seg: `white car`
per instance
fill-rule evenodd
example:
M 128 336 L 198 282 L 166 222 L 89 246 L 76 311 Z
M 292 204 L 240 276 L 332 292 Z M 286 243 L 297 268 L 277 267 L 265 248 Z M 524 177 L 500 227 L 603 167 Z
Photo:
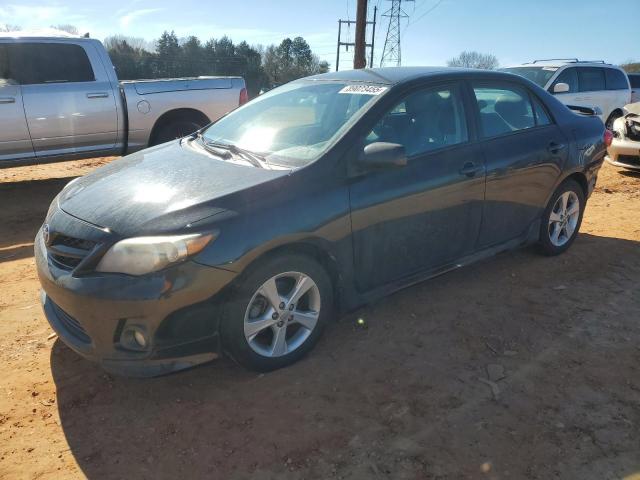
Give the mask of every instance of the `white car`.
M 631 102 L 631 89 L 629 80 L 625 72 L 619 67 L 599 61 L 580 61 L 576 59 L 552 59 L 548 60 L 536 60 L 530 63 L 504 68 L 500 71 L 517 74 L 534 82 L 554 95 L 564 104 L 591 107 L 598 107 L 602 112 L 601 118 L 607 127 L 611 130 L 614 120 L 623 116 L 623 107 Z

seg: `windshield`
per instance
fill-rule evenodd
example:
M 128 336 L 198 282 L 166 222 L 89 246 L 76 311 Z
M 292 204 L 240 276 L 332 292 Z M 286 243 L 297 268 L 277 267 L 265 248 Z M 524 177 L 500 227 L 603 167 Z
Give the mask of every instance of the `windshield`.
M 515 67 L 499 69 L 499 71 L 516 74 L 521 76 L 535 83 L 541 87 L 544 88 L 550 79 L 558 69 L 558 67 L 546 67 L 538 66 L 536 67 Z
M 361 110 L 375 98 L 386 90 L 387 87 L 350 85 L 345 83 L 325 82 L 294 82 L 275 89 L 255 99 L 243 107 L 222 118 L 203 132 L 202 137 L 205 143 L 217 145 L 230 145 L 261 156 L 267 163 L 291 167 L 298 167 L 306 165 L 319 158 L 342 133 Z

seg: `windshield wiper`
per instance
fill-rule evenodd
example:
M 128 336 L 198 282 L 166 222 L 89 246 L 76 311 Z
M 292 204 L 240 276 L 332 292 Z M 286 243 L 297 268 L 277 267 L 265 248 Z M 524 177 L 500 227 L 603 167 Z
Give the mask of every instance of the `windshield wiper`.
M 256 167 L 265 168 L 264 164 L 270 163 L 263 156 L 232 144 L 209 141 L 209 142 L 203 140 L 204 145 L 211 148 L 224 150 L 240 157 L 244 159 Z

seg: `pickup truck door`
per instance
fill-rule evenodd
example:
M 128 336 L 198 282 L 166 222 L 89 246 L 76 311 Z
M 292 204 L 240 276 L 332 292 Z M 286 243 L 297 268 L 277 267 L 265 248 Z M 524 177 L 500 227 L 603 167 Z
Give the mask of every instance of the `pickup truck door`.
M 11 76 L 9 66 L 7 50 L 5 45 L 0 45 L 0 118 L 2 126 L 0 130 L 0 161 L 33 157 L 34 153 L 24 113 L 21 88 Z
M 11 65 L 21 84 L 25 113 L 36 157 L 81 154 L 93 151 L 104 154 L 111 153 L 115 146 L 118 127 L 117 110 L 113 91 L 103 66 L 92 45 L 53 41 L 49 42 L 17 43 L 9 46 Z

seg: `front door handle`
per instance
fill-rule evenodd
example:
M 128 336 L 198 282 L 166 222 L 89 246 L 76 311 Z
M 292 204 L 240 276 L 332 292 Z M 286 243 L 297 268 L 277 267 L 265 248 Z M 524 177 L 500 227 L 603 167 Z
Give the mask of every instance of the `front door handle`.
M 566 148 L 566 144 L 557 143 L 555 142 L 551 142 L 548 146 L 548 151 L 552 154 L 557 154 L 565 148 Z
M 472 162 L 468 162 L 464 164 L 464 166 L 460 169 L 459 173 L 468 177 L 474 177 L 478 172 L 482 170 L 482 166 L 479 166 Z
M 91 93 L 88 93 L 86 94 L 87 98 L 91 99 L 100 98 L 106 98 L 108 97 L 108 93 L 106 92 L 95 92 Z
M 4 104 L 15 103 L 16 99 L 13 97 L 0 97 L 0 104 Z

